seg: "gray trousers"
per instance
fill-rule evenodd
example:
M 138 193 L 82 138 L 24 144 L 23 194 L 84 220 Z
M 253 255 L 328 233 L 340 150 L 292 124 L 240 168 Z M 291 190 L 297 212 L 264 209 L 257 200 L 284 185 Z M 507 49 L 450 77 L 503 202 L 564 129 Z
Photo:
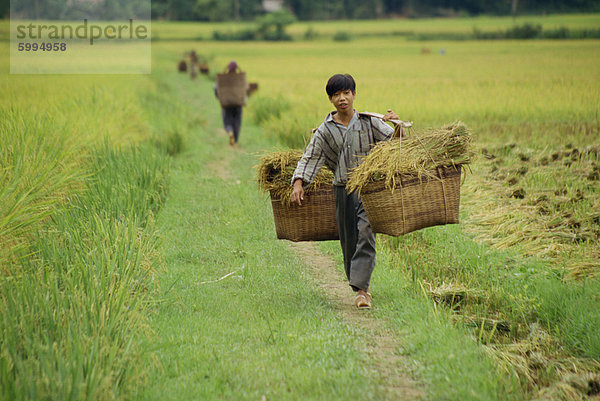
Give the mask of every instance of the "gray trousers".
M 370 279 L 375 266 L 375 234 L 371 231 L 371 226 L 361 201 L 356 193 L 348 194 L 344 186 L 334 186 L 334 191 L 336 203 L 336 215 L 341 246 L 343 254 L 345 271 L 350 285 L 354 291 L 362 290 L 366 291 L 369 287 Z

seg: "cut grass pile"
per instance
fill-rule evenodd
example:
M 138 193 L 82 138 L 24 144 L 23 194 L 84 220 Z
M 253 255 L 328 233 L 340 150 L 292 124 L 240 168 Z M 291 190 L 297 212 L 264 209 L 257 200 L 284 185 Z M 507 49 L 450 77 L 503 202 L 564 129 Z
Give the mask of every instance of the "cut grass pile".
M 600 367 L 598 355 L 600 343 L 595 328 L 600 322 L 598 291 L 600 283 L 594 280 L 581 285 L 564 282 L 535 259 L 523 259 L 509 250 L 496 250 L 469 240 L 468 236 L 460 232 L 460 226 L 446 226 L 424 230 L 398 238 L 383 237 L 380 241 L 381 250 L 378 254 L 379 260 L 391 258 L 390 266 L 379 266 L 373 285 L 374 291 L 381 292 L 380 286 L 393 288 L 395 278 L 431 300 L 433 308 L 470 335 L 494 361 L 499 375 L 508 375 L 517 387 L 510 392 L 519 392 L 519 399 L 543 399 L 544 394 L 555 394 L 556 400 L 582 400 L 595 393 Z M 557 395 L 566 385 L 574 398 L 561 398 Z M 575 384 L 588 380 L 589 385 L 582 388 Z
M 536 149 L 513 143 L 481 148 L 481 175 L 477 175 L 467 184 L 468 202 L 473 204 L 475 211 L 469 217 L 468 231 L 476 235 L 478 239 L 500 249 L 515 247 L 524 255 L 538 257 L 557 262 L 551 267 L 563 272 L 567 277 L 581 280 L 600 274 L 600 189 L 598 185 L 600 166 L 600 145 L 596 143 L 579 146 L 570 144 L 557 148 Z
M 351 173 L 347 185 L 348 192 L 360 191 L 372 181 L 385 181 L 386 188 L 393 189 L 398 175 L 415 175 L 419 177 L 428 176 L 435 177 L 435 167 L 464 166 L 470 164 L 473 155 L 470 149 L 471 133 L 463 123 L 459 122 L 445 125 L 438 129 L 419 132 L 411 132 L 405 137 L 378 143 L 371 151 Z
M 263 191 L 272 193 L 272 195 L 281 200 L 283 205 L 289 205 L 292 189 L 291 181 L 298 162 L 301 159 L 303 152 L 299 150 L 286 150 L 265 154 L 261 159 L 260 163 L 255 167 L 257 170 L 257 179 L 259 186 Z M 305 189 L 307 192 L 314 191 L 325 185 L 332 185 L 334 176 L 332 172 L 325 166 L 319 172 L 312 183 Z
M 586 396 L 595 396 L 600 394 L 600 362 L 594 359 L 574 357 L 563 350 L 554 337 L 535 322 L 528 327 L 529 331 L 525 338 L 517 342 L 506 344 L 496 344 L 486 345 L 485 348 L 496 361 L 499 368 L 514 376 L 515 379 L 520 381 L 527 391 L 535 394 L 535 399 L 542 400 L 554 400 L 569 401 L 580 400 Z
M 537 316 L 511 316 L 507 321 L 508 314 L 504 314 L 499 311 L 496 315 L 489 309 L 486 314 L 476 313 L 477 305 L 492 304 L 498 289 L 485 291 L 468 287 L 457 283 L 444 283 L 434 288 L 423 280 L 422 287 L 437 305 L 450 311 L 456 324 L 471 328 L 486 351 L 495 361 L 499 370 L 513 378 L 531 398 L 538 400 L 561 400 L 565 401 L 580 400 L 584 397 L 600 394 L 600 361 L 586 356 L 575 356 L 561 345 L 557 338 L 549 333 L 540 323 L 541 314 Z M 572 321 L 575 326 L 582 322 Z M 546 320 L 544 325 L 553 324 Z M 502 296 L 516 296 L 506 293 Z M 532 299 L 534 303 L 540 301 Z

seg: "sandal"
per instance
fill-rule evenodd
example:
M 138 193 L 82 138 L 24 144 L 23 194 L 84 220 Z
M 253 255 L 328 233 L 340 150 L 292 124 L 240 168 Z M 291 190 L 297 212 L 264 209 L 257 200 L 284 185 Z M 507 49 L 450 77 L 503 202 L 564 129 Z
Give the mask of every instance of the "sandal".
M 370 293 L 362 291 L 358 291 L 360 292 L 356 295 L 355 302 L 355 306 L 359 309 L 370 309 L 371 307 L 372 298 Z

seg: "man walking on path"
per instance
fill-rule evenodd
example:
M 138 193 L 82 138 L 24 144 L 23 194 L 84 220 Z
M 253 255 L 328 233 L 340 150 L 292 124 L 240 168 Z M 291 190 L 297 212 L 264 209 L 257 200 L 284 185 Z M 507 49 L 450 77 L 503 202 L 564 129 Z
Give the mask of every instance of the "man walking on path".
M 311 183 L 322 166 L 327 165 L 334 173 L 334 189 L 336 204 L 336 215 L 341 246 L 343 254 L 345 271 L 351 288 L 356 292 L 355 304 L 358 309 L 367 309 L 371 307 L 372 301 L 369 285 L 371 276 L 375 266 L 375 237 L 360 199 L 357 193 L 348 194 L 345 187 L 349 171 L 358 166 L 360 158 L 367 155 L 375 143 L 390 139 L 395 130 L 384 122 L 398 117 L 391 109 L 380 119 L 358 113 L 352 106 L 356 97 L 356 85 L 354 79 L 348 74 L 336 74 L 329 79 L 326 85 L 326 91 L 330 101 L 336 110 L 330 113 L 316 131 L 297 166 L 292 179 L 293 190 L 291 200 L 301 206 L 304 199 L 304 188 Z
M 222 117 L 224 128 L 229 137 L 229 143 L 233 148 L 237 145 L 241 128 L 242 118 L 242 105 L 234 105 L 232 106 L 222 106 Z M 227 67 L 227 72 L 230 74 L 235 74 L 239 68 L 237 63 L 235 61 L 231 61 Z M 217 86 L 217 82 L 214 86 L 215 96 L 218 97 Z M 243 88 L 244 91 L 247 91 L 247 88 Z

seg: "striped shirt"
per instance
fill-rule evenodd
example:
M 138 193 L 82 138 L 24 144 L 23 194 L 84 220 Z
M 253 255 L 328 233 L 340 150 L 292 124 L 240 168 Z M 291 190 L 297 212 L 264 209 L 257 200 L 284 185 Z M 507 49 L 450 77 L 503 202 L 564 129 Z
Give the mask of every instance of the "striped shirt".
M 334 112 L 330 113 L 318 128 L 313 136 L 295 170 L 292 180 L 292 184 L 298 178 L 302 179 L 305 186 L 312 182 L 323 165 L 329 167 L 334 173 L 334 185 L 342 186 L 346 184 L 349 172 L 359 164 L 360 158 L 367 155 L 375 143 L 389 139 L 393 136 L 394 129 L 378 118 L 362 115 L 355 110 L 348 127 L 334 121 L 333 116 Z

